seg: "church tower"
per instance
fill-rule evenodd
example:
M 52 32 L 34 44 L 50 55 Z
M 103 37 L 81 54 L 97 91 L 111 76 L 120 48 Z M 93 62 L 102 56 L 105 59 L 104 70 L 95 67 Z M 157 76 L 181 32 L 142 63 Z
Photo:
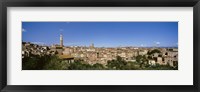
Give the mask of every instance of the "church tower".
M 60 36 L 60 46 L 63 47 L 63 37 L 61 33 Z

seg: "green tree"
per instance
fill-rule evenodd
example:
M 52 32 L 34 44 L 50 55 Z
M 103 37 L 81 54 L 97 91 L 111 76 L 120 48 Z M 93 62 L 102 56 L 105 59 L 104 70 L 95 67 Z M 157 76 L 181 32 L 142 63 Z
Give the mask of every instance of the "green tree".
M 117 55 L 116 60 L 112 60 L 107 62 L 107 65 L 106 65 L 108 69 L 113 70 L 123 70 L 125 67 L 127 63 L 127 62 L 123 60 L 119 55 L 118 57 Z
M 61 70 L 66 69 L 67 63 L 65 63 L 60 59 L 56 56 L 45 55 L 41 56 L 37 55 L 31 55 L 31 56 L 23 58 L 22 61 L 22 69 L 25 70 Z
M 92 66 L 94 70 L 104 70 L 106 68 L 101 64 L 97 63 Z
M 147 54 L 150 55 L 154 54 L 155 53 L 161 53 L 161 51 L 157 49 L 153 49 L 155 50 L 150 51 L 149 50 Z
M 141 56 L 143 55 L 139 55 L 136 57 L 136 61 L 140 66 L 140 68 L 142 68 L 146 65 L 148 64 L 148 60 L 145 55 Z

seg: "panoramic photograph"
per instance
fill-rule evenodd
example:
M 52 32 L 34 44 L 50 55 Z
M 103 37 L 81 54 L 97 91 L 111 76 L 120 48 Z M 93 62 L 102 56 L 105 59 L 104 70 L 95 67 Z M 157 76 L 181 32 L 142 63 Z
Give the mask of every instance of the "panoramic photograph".
M 178 70 L 178 22 L 70 22 L 22 22 L 22 70 Z

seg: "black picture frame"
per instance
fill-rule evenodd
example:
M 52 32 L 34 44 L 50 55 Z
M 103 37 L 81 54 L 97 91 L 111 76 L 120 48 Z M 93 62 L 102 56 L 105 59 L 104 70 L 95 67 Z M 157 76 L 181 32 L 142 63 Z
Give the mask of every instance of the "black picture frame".
M 200 72 L 199 59 L 199 44 L 200 26 L 200 0 L 1 0 L 0 3 L 0 58 L 0 88 L 1 92 L 36 92 L 34 91 L 41 92 L 63 92 L 61 91 L 66 92 L 66 91 L 71 92 L 89 92 L 87 91 L 94 92 L 92 91 L 101 92 L 99 91 L 108 92 L 112 91 L 119 92 L 200 92 L 200 84 L 199 86 L 200 80 L 200 75 L 199 70 Z M 54 85 L 50 86 L 46 85 L 38 86 L 40 85 L 7 85 L 7 7 L 70 7 L 68 6 L 73 7 L 193 7 L 193 44 L 194 55 L 193 58 L 194 58 L 193 63 L 193 84 L 195 85 L 139 85 L 117 85 L 119 86 L 111 85 L 86 85 L 88 86 L 78 85 L 77 86 L 69 85 L 64 86 L 58 85 Z

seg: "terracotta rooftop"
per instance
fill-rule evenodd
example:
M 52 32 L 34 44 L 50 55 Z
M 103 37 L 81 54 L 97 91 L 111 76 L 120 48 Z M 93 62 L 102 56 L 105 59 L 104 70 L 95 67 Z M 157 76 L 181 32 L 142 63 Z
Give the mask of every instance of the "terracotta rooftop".
M 70 55 L 59 55 L 59 58 L 62 59 L 68 59 L 66 60 L 70 59 L 74 59 L 75 58 Z

